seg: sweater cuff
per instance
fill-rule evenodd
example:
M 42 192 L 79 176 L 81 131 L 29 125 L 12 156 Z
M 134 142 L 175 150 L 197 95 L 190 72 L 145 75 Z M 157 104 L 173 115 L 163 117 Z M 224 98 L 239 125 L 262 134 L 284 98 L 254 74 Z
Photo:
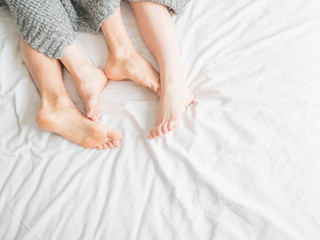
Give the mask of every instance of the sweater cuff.
M 96 33 L 97 32 L 100 30 L 101 26 L 110 16 L 114 14 L 119 7 L 121 2 L 120 0 L 118 1 L 99 1 L 93 6 L 89 9 L 89 12 L 94 23 L 95 29 Z
M 37 27 L 35 28 L 29 29 L 21 31 L 19 32 L 23 33 L 22 37 L 26 42 L 28 44 L 33 48 L 49 57 L 53 58 L 60 59 L 65 48 L 70 45 L 75 41 L 75 35 L 74 33 L 70 34 L 67 36 L 66 35 L 62 36 L 60 35 L 56 32 L 41 28 L 42 27 Z

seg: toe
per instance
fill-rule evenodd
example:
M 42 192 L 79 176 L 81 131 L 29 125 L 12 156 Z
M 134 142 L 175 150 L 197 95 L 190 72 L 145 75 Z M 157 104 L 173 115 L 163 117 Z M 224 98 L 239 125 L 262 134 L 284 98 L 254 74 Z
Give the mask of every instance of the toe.
M 119 141 L 122 137 L 122 135 L 116 131 L 112 129 L 108 129 L 107 135 L 108 137 L 109 138 L 113 141 Z
M 99 111 L 99 101 L 100 101 L 98 96 L 93 96 L 89 98 L 86 105 L 87 113 L 87 117 L 92 120 L 95 121 L 97 118 Z
M 107 144 L 109 148 L 114 148 L 113 144 L 110 142 L 105 143 Z
M 158 126 L 156 130 L 156 134 L 158 138 L 159 137 L 162 135 L 161 129 L 161 126 Z
M 154 92 L 158 93 L 159 91 L 159 85 L 155 83 L 153 83 L 152 88 Z
M 155 128 L 153 128 L 150 130 L 150 134 L 149 138 L 152 139 L 156 138 L 157 137 Z
M 108 145 L 104 143 L 105 144 L 102 144 L 103 149 L 107 149 L 108 147 Z
M 87 112 L 87 118 L 93 121 L 94 121 L 94 119 L 92 111 L 91 112 Z
M 167 122 L 163 124 L 161 128 L 162 133 L 165 134 L 168 132 L 168 123 Z
M 97 147 L 97 149 L 102 150 L 103 148 L 103 146 L 101 145 Z
M 175 122 L 176 121 L 173 120 L 169 121 L 168 126 L 168 130 L 171 131 L 175 128 Z
M 96 122 L 98 118 L 98 116 L 94 114 L 87 114 L 87 117 L 91 120 Z
M 118 147 L 120 144 L 120 142 L 118 141 L 113 141 L 112 143 L 114 147 Z

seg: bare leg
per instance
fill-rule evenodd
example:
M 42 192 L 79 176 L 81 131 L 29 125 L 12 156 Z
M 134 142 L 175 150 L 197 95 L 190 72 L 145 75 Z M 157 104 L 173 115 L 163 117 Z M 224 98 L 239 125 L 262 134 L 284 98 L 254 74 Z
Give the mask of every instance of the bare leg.
M 115 80 L 117 81 L 125 79 L 130 79 L 144 86 L 152 89 L 153 91 L 158 92 L 159 88 L 159 75 L 149 62 L 142 58 L 137 52 L 129 38 L 122 20 L 120 9 L 119 7 L 114 14 L 102 24 L 101 28 L 107 41 L 108 45 L 108 59 L 105 68 L 105 72 L 107 76 L 110 80 Z
M 42 104 L 37 116 L 37 123 L 42 129 L 56 133 L 69 140 L 77 144 L 87 148 L 95 148 L 93 147 L 104 148 L 118 146 L 121 135 L 114 130 L 106 128 L 102 125 L 89 120 L 86 116 L 81 113 L 72 102 L 67 93 L 63 84 L 62 72 L 59 60 L 49 58 L 30 47 L 25 41 L 21 39 L 20 44 L 22 56 L 28 69 L 32 76 L 41 94 Z
M 153 138 L 158 137 L 174 129 L 178 124 L 187 106 L 193 101 L 194 97 L 186 84 L 183 74 L 180 57 L 179 46 L 175 30 L 168 11 L 166 7 L 162 5 L 150 2 L 131 2 L 135 14 L 137 19 L 142 36 L 147 45 L 159 63 L 161 88 L 159 105 L 157 119 L 152 129 L 151 129 L 149 138 Z
M 76 43 L 74 43 L 65 49 L 62 56 L 61 61 L 72 75 L 74 79 L 79 92 L 86 106 L 87 113 L 87 117 L 92 120 L 96 121 L 99 113 L 99 109 L 100 95 L 102 91 L 107 83 L 107 78 L 104 71 L 92 65 L 85 59 Z

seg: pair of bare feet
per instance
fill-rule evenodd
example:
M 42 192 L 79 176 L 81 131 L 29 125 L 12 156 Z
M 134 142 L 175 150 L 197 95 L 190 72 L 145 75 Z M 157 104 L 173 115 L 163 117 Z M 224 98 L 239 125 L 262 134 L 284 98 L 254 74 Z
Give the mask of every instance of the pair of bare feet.
M 92 120 L 96 120 L 99 112 L 99 95 L 107 83 L 108 79 L 116 81 L 127 79 L 132 80 L 150 89 L 159 94 L 160 99 L 157 118 L 153 127 L 150 131 L 149 138 L 152 139 L 158 137 L 171 131 L 177 127 L 184 112 L 186 107 L 192 102 L 194 98 L 192 93 L 189 89 L 186 84 L 172 84 L 168 86 L 161 86 L 161 92 L 160 89 L 160 79 L 159 75 L 149 62 L 144 59 L 136 52 L 122 56 L 109 54 L 107 62 L 105 66 L 105 72 L 98 68 L 88 65 L 86 70 L 84 67 L 81 76 L 76 76 L 76 82 L 80 93 L 86 105 L 87 113 L 87 117 Z
M 120 56 L 110 53 L 104 71 L 88 63 L 82 66 L 78 70 L 71 73 L 75 81 L 80 94 L 85 104 L 87 112 L 86 116 L 79 111 L 73 104 L 68 96 L 62 96 L 52 104 L 43 103 L 41 110 L 39 111 L 37 120 L 40 127 L 46 130 L 57 133 L 65 138 L 74 142 L 84 147 L 91 148 L 105 149 L 117 147 L 122 136 L 114 130 L 106 128 L 100 124 L 96 122 L 99 113 L 100 95 L 107 83 L 108 79 L 118 81 L 126 79 L 130 79 L 144 86 L 149 88 L 160 95 L 160 99 L 157 118 L 153 127 L 150 131 L 149 139 L 156 138 L 173 130 L 178 124 L 185 109 L 193 100 L 193 95 L 185 84 L 172 84 L 168 86 L 161 86 L 160 92 L 160 80 L 159 73 L 143 58 L 136 52 Z M 61 122 L 65 123 L 61 127 Z

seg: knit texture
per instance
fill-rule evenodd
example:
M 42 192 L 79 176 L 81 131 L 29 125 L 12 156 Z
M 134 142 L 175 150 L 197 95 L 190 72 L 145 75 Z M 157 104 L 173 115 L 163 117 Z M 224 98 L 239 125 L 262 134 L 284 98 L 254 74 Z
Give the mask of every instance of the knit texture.
M 31 47 L 52 58 L 60 59 L 65 48 L 73 43 L 75 39 L 75 31 L 82 31 L 94 33 L 98 32 L 103 22 L 107 20 L 116 10 L 119 7 L 121 0 L 27 0 L 0 0 L 0 5 L 4 2 L 8 5 L 16 22 L 19 31 L 22 37 Z M 146 0 L 167 6 L 169 10 L 176 14 L 180 13 L 189 0 Z M 135 2 L 144 0 L 129 0 Z

